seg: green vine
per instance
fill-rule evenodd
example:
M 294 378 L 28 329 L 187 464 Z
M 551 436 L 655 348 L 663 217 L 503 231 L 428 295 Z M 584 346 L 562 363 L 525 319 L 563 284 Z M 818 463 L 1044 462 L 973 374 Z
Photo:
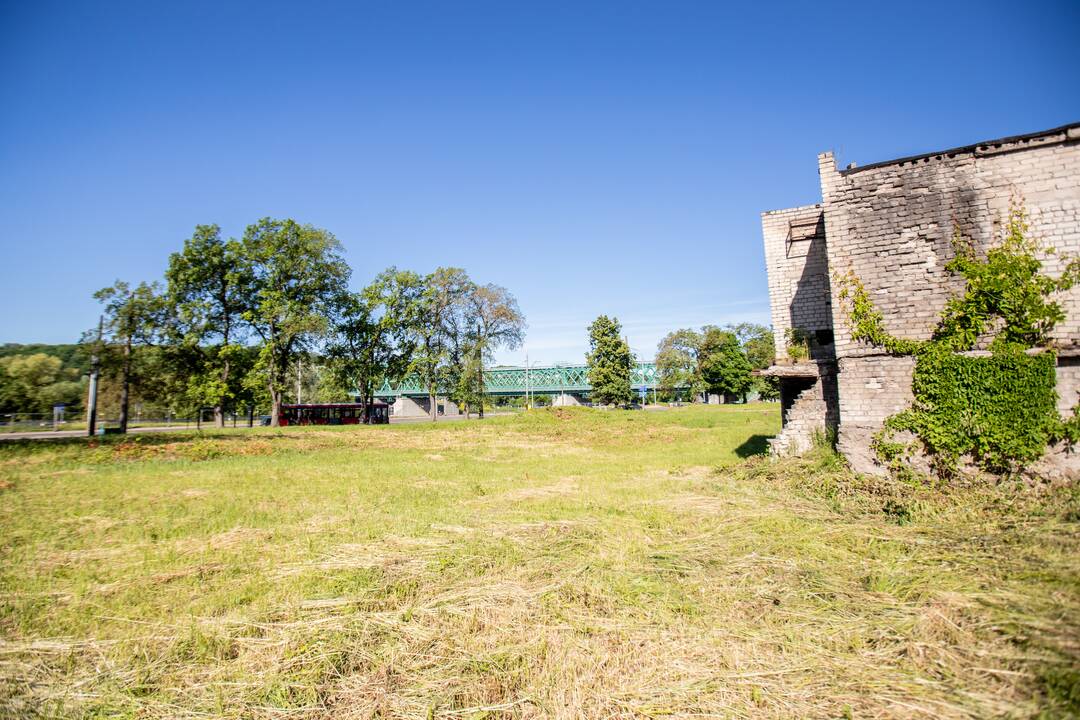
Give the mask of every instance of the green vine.
M 897 438 L 898 432 L 914 433 L 931 458 L 936 474 L 948 478 L 958 471 L 960 458 L 968 456 L 984 471 L 1010 475 L 1039 458 L 1049 443 L 1062 439 L 1071 445 L 1080 441 L 1080 404 L 1070 419 L 1063 421 L 1056 409 L 1056 355 L 1050 347 L 1050 332 L 1066 316 L 1051 294 L 1071 288 L 1080 281 L 1080 259 L 1070 259 L 1058 279 L 1042 275 L 1037 244 L 1028 237 L 1028 222 L 1022 207 L 1012 207 L 1003 240 L 980 258 L 971 242 L 956 231 L 953 242 L 956 256 L 944 267 L 965 280 L 964 292 L 948 300 L 930 340 L 897 339 L 885 329 L 883 317 L 852 270 L 834 275 L 841 307 L 853 338 L 898 356 L 915 356 L 912 384 L 913 406 L 887 419 L 872 446 L 883 463 L 899 471 L 914 448 Z M 987 357 L 964 355 L 992 333 Z
M 785 337 L 786 353 L 789 359 L 794 362 L 800 362 L 810 359 L 810 339 L 808 334 L 804 331 L 798 328 L 788 328 L 785 332 Z

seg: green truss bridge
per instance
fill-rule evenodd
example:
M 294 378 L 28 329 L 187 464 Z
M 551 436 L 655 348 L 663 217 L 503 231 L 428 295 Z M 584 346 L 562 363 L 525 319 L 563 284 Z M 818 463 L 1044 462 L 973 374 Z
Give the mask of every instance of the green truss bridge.
M 484 376 L 486 392 L 491 395 L 512 396 L 525 395 L 527 389 L 530 394 L 555 395 L 561 394 L 586 395 L 592 390 L 587 378 L 587 365 L 554 365 L 538 367 L 498 367 L 485 370 Z M 395 386 L 385 382 L 375 395 L 382 398 L 411 397 L 427 397 L 427 391 L 418 377 L 411 376 Z M 631 384 L 634 391 L 639 391 L 643 385 L 648 390 L 653 390 L 657 382 L 656 363 L 636 363 L 631 372 Z

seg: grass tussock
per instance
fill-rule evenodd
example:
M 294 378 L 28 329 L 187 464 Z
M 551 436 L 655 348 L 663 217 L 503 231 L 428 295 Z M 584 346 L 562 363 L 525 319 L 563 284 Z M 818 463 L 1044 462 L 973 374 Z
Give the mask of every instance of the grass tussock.
M 436 718 L 721 717 L 1066 717 L 1080 713 L 1080 493 L 1074 485 L 933 487 L 857 477 L 828 449 L 781 461 L 750 457 L 779 425 L 773 408 L 750 407 L 616 413 L 565 409 L 456 425 L 272 431 L 147 439 L 137 452 L 117 443 L 0 446 L 0 530 L 0 714 L 15 717 Z

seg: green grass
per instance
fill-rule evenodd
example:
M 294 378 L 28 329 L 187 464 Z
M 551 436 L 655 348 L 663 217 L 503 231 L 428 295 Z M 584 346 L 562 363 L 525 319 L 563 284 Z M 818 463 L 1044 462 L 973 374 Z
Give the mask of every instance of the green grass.
M 642 412 L 551 410 L 465 423 L 177 434 L 0 445 L 0 715 L 76 717 L 381 718 L 398 717 L 1066 717 L 1080 712 L 1080 493 L 1075 486 L 926 488 L 855 478 L 827 449 L 779 463 L 753 457 L 780 425 L 775 406 L 755 405 Z

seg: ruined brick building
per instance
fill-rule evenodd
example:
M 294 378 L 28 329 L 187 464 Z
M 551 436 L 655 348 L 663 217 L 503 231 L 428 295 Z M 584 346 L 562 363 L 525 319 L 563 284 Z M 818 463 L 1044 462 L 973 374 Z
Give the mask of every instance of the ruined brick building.
M 814 433 L 829 428 L 837 429 L 840 449 L 859 471 L 878 471 L 867 444 L 886 418 L 910 405 L 913 357 L 895 357 L 851 339 L 830 281 L 834 272 L 852 270 L 862 280 L 892 335 L 914 339 L 928 339 L 947 299 L 963 285 L 943 269 L 953 255 L 952 238 L 956 226 L 981 249 L 1000 240 L 1011 202 L 1021 202 L 1028 212 L 1033 236 L 1059 253 L 1044 257 L 1044 272 L 1054 275 L 1062 270 L 1059 254 L 1080 255 L 1080 124 L 921 155 L 839 170 L 830 151 L 818 156 L 822 203 L 761 214 L 777 359 L 768 372 L 780 377 L 784 430 L 773 442 L 774 452 L 799 452 L 810 443 Z M 1057 383 L 1060 411 L 1067 414 L 1080 398 L 1080 287 L 1059 298 L 1067 316 L 1053 333 L 1058 352 Z M 809 357 L 795 362 L 789 355 L 785 334 L 794 327 L 808 340 Z

